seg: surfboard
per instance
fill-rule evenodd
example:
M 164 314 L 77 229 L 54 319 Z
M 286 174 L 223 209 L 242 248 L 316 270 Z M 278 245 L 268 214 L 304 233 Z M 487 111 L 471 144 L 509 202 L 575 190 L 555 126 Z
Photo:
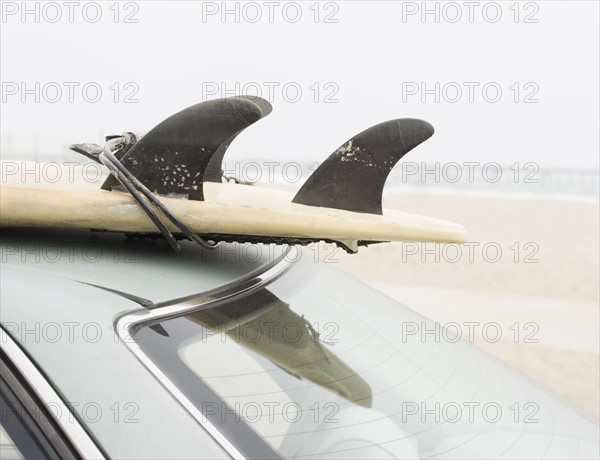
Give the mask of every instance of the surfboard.
M 306 244 L 315 240 L 333 242 L 354 254 L 360 246 L 387 241 L 414 241 L 460 243 L 466 240 L 466 230 L 459 224 L 435 218 L 382 208 L 381 201 L 384 182 L 392 168 L 401 157 L 433 133 L 429 124 L 420 120 L 408 119 L 392 120 L 368 129 L 346 142 L 330 156 L 296 192 L 223 181 L 221 166 L 226 149 L 239 132 L 270 112 L 270 103 L 256 98 L 236 97 L 197 104 L 168 118 L 144 136 L 127 133 L 120 136 L 108 136 L 105 148 L 92 144 L 75 144 L 72 149 L 107 166 L 110 173 L 100 188 L 97 184 L 83 181 L 50 183 L 37 175 L 4 174 L 0 192 L 0 227 L 39 227 L 80 228 L 137 234 L 176 235 L 191 234 L 209 242 L 225 241 Z M 173 218 L 165 218 L 167 211 Z

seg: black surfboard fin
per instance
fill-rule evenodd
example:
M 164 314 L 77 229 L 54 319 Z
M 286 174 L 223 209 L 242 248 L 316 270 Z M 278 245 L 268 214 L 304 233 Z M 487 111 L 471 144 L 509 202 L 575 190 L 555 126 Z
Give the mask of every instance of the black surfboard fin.
M 404 155 L 433 135 L 434 129 L 430 124 L 422 120 L 406 118 L 387 121 L 374 126 L 358 134 L 341 146 L 320 165 L 302 186 L 293 199 L 293 203 L 322 207 L 326 207 L 373 214 L 382 214 L 382 192 L 387 177 L 394 166 Z
M 256 97 L 244 96 L 237 96 L 232 98 L 211 100 L 194 105 L 177 113 L 163 121 L 141 138 L 120 160 L 124 167 L 152 192 L 163 195 L 172 194 L 187 195 L 188 199 L 204 200 L 203 183 L 208 177 L 214 181 L 221 176 L 221 163 L 226 150 L 233 139 L 243 130 L 272 111 L 268 101 Z M 101 187 L 105 190 L 110 190 L 121 185 L 114 176 L 110 176 Z
M 222 165 L 224 156 L 229 146 L 237 136 L 240 133 L 238 132 L 221 145 L 215 152 L 210 160 L 204 176 L 204 182 L 214 182 L 218 183 L 222 182 L 222 174 L 223 176 Z M 260 108 L 262 115 L 262 119 L 272 112 L 272 107 L 270 103 L 264 99 L 252 96 L 237 96 L 236 98 L 244 99 L 254 103 Z

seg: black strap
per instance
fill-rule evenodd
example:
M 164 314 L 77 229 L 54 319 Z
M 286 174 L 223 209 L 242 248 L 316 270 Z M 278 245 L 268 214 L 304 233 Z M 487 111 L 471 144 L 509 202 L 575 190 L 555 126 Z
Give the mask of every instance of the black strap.
M 144 198 L 144 197 L 153 205 L 188 238 L 205 248 L 210 249 L 214 249 L 219 245 L 207 241 L 201 238 L 190 229 L 171 213 L 147 187 L 143 184 L 126 168 L 122 164 L 114 155 L 112 151 L 118 152 L 126 139 L 122 137 L 117 137 L 107 141 L 102 152 L 98 156 L 98 160 L 109 169 L 110 172 L 118 181 L 133 197 L 138 203 L 156 226 L 174 251 L 180 251 L 180 246 L 175 238 Z

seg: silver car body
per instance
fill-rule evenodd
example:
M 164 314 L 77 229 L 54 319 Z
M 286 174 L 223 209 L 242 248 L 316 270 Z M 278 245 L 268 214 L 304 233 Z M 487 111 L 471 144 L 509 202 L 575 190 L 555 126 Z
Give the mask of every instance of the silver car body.
M 83 457 L 140 458 L 248 458 L 270 453 L 281 457 L 359 458 L 598 458 L 598 427 L 556 397 L 469 344 L 436 333 L 407 334 L 406 323 L 435 330 L 433 323 L 355 280 L 314 261 L 296 248 L 227 244 L 210 254 L 191 244 L 175 255 L 160 241 L 132 241 L 120 235 L 87 232 L 14 229 L 2 233 L 1 294 L 2 352 L 52 411 L 60 428 Z M 320 325 L 336 320 L 337 334 L 329 344 L 321 334 L 318 345 L 345 374 L 339 383 L 285 366 L 285 353 L 265 362 L 257 381 L 233 375 L 241 355 L 240 346 L 223 348 L 218 340 L 175 343 L 184 368 L 186 350 L 198 357 L 192 367 L 200 385 L 208 385 L 233 408 L 237 396 L 263 401 L 262 395 L 294 402 L 295 395 L 313 395 L 320 407 L 336 404 L 335 424 L 329 426 L 325 417 L 295 424 L 274 422 L 255 425 L 239 418 L 232 430 L 202 412 L 204 408 L 170 376 L 165 366 L 144 347 L 143 331 L 150 326 L 170 329 L 172 321 L 252 296 L 266 288 L 297 310 L 295 317 Z M 255 387 L 267 373 L 290 385 L 277 392 Z M 235 378 L 237 395 L 232 396 L 220 387 Z M 362 404 L 345 393 L 358 394 L 367 387 L 370 393 Z M 212 369 L 219 362 L 229 374 L 217 380 Z M 481 411 L 483 407 L 504 411 L 502 419 Z M 154 328 L 160 341 L 170 333 Z M 470 413 L 457 419 L 457 410 Z

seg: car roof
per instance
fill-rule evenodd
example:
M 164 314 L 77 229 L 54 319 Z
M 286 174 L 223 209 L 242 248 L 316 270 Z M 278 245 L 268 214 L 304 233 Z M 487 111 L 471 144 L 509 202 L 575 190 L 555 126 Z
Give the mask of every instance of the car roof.
M 123 293 L 156 303 L 163 302 L 212 290 L 221 286 L 252 277 L 265 270 L 280 259 L 284 251 L 283 246 L 234 243 L 221 243 L 216 250 L 208 250 L 188 241 L 181 241 L 182 251 L 174 252 L 161 238 L 131 238 L 119 233 L 66 229 L 3 228 L 0 237 L 0 246 L 3 268 L 10 266 L 46 272 L 53 275 Z
M 202 426 L 175 400 L 173 396 L 119 340 L 113 326 L 114 320 L 125 312 L 143 309 L 140 305 L 119 295 L 43 271 L 11 266 L 3 266 L 0 299 L 2 306 L 2 326 L 26 353 L 76 414 L 110 458 L 189 458 L 201 456 L 205 458 L 228 458 L 226 454 Z M 71 417 L 62 411 L 56 417 Z
M 86 422 L 86 409 L 93 405 L 104 414 L 88 426 L 92 435 L 111 457 L 166 458 L 228 458 L 227 453 L 156 378 L 135 355 L 126 349 L 117 334 L 115 321 L 126 313 L 145 311 L 144 300 L 158 304 L 240 283 L 252 279 L 280 262 L 283 248 L 257 245 L 223 244 L 215 251 L 207 251 L 192 243 L 183 242 L 181 253 L 175 253 L 161 240 L 128 239 L 122 235 L 75 230 L 23 229 L 2 229 L 0 240 L 2 262 L 0 299 L 3 327 L 43 371 L 46 377 L 72 405 L 72 409 Z M 122 416 L 119 424 L 114 421 L 114 407 L 119 407 Z M 123 416 L 135 414 L 135 423 L 124 423 Z M 148 435 L 160 437 L 148 443 Z

